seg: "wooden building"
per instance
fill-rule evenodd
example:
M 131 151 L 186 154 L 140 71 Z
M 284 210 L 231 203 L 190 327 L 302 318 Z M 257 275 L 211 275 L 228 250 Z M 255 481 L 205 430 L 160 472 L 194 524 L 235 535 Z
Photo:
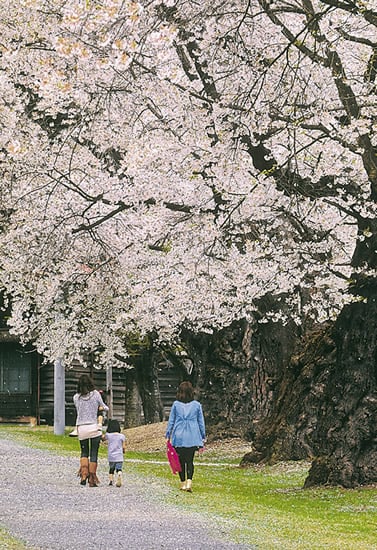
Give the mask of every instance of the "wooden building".
M 127 428 L 164 420 L 168 418 L 172 402 L 175 398 L 177 386 L 184 377 L 180 369 L 173 366 L 159 363 L 156 382 L 154 386 L 155 400 L 160 405 L 155 407 L 155 412 L 147 416 L 143 393 L 144 388 L 140 386 L 136 369 L 114 368 L 112 372 L 112 417 L 118 419 L 123 427 Z M 77 365 L 65 371 L 65 422 L 67 426 L 75 426 L 76 413 L 73 401 L 73 396 L 76 391 L 78 380 L 81 374 L 88 373 L 92 378 L 97 389 L 102 392 L 105 401 L 110 406 L 109 397 L 106 391 L 106 371 Z M 39 403 L 37 424 L 53 424 L 54 408 L 54 370 L 52 365 L 41 365 L 39 375 Z
M 112 415 L 126 428 L 167 419 L 175 396 L 177 387 L 182 380 L 187 379 L 188 372 L 181 361 L 176 364 L 161 355 L 156 349 L 140 350 L 140 355 L 135 358 L 133 368 L 112 368 L 111 385 L 111 396 L 106 391 L 107 379 L 105 370 L 92 367 L 86 368 L 79 364 L 65 370 L 65 423 L 67 427 L 75 425 L 76 413 L 73 402 L 73 398 L 80 375 L 86 372 L 93 378 L 96 388 L 103 391 L 103 396 L 108 405 L 111 397 Z M 2 309 L 0 315 L 0 422 L 5 423 L 54 424 L 54 366 L 45 362 L 32 347 L 22 346 L 17 338 L 10 334 L 6 321 L 9 312 Z M 0 292 L 0 304 L 4 303 Z
M 22 346 L 15 337 L 11 336 L 5 327 L 0 328 L 0 422 L 7 423 L 54 424 L 54 366 L 43 362 L 41 357 L 33 350 Z M 181 368 L 164 361 L 160 356 L 153 356 L 145 359 L 133 368 L 113 368 L 112 373 L 112 417 L 118 419 L 124 427 L 132 427 L 152 422 L 167 420 L 171 405 L 174 400 L 178 384 L 186 377 Z M 80 375 L 86 371 L 93 378 L 96 388 L 103 391 L 104 400 L 108 402 L 106 391 L 106 371 L 78 365 L 65 370 L 65 426 L 74 426 L 76 417 L 73 398 Z

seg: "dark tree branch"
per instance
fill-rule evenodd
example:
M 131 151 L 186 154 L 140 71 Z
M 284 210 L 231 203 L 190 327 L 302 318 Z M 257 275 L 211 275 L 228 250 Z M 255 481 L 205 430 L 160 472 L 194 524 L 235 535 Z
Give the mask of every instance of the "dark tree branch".
M 359 6 L 352 0 L 322 0 L 323 3 L 334 8 L 338 8 L 353 14 L 357 14 L 363 16 L 365 20 L 372 24 L 372 25 L 377 26 L 377 12 L 371 10 L 367 10 L 363 9 Z

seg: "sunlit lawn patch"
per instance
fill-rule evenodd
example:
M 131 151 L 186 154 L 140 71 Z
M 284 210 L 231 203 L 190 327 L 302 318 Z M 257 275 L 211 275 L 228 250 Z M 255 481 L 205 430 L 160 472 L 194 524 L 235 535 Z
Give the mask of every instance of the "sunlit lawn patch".
M 7 531 L 1 528 L 0 529 L 0 548 L 3 550 L 23 550 L 26 548 L 24 544 L 20 541 L 10 536 Z
M 172 490 L 171 500 L 176 504 L 190 510 L 223 518 L 229 528 L 230 521 L 235 539 L 250 542 L 262 549 L 302 549 L 375 550 L 377 546 L 376 542 L 377 514 L 377 488 L 362 488 L 355 490 L 346 490 L 339 488 L 301 489 L 310 464 L 302 462 L 284 463 L 271 467 L 253 467 L 245 470 L 234 466 L 221 466 L 221 457 L 217 466 L 209 466 L 197 458 L 192 495 Z M 173 489 L 177 489 L 179 481 L 177 477 L 170 474 L 168 466 L 162 466 L 151 463 L 136 463 L 128 466 L 133 470 L 165 479 Z

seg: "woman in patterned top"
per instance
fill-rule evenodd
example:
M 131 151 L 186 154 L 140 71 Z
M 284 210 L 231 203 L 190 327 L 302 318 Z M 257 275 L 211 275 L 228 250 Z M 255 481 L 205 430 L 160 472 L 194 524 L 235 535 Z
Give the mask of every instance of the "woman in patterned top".
M 85 485 L 89 477 L 89 487 L 97 487 L 99 482 L 96 474 L 97 470 L 98 452 L 102 431 L 98 424 L 97 416 L 99 408 L 108 412 L 108 407 L 103 401 L 101 395 L 95 388 L 92 380 L 88 375 L 84 374 L 79 378 L 77 392 L 73 398 L 77 413 L 77 418 L 76 423 L 81 452 L 79 475 L 81 479 L 81 485 Z

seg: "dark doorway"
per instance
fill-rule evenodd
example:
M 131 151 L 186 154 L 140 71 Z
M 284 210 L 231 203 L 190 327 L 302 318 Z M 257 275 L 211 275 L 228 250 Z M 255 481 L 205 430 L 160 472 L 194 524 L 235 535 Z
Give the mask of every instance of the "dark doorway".
M 17 343 L 2 343 L 0 347 L 0 416 L 3 421 L 16 419 L 22 417 L 28 417 L 35 416 L 35 407 L 33 395 L 33 387 L 34 379 L 33 366 L 34 354 L 28 351 Z

